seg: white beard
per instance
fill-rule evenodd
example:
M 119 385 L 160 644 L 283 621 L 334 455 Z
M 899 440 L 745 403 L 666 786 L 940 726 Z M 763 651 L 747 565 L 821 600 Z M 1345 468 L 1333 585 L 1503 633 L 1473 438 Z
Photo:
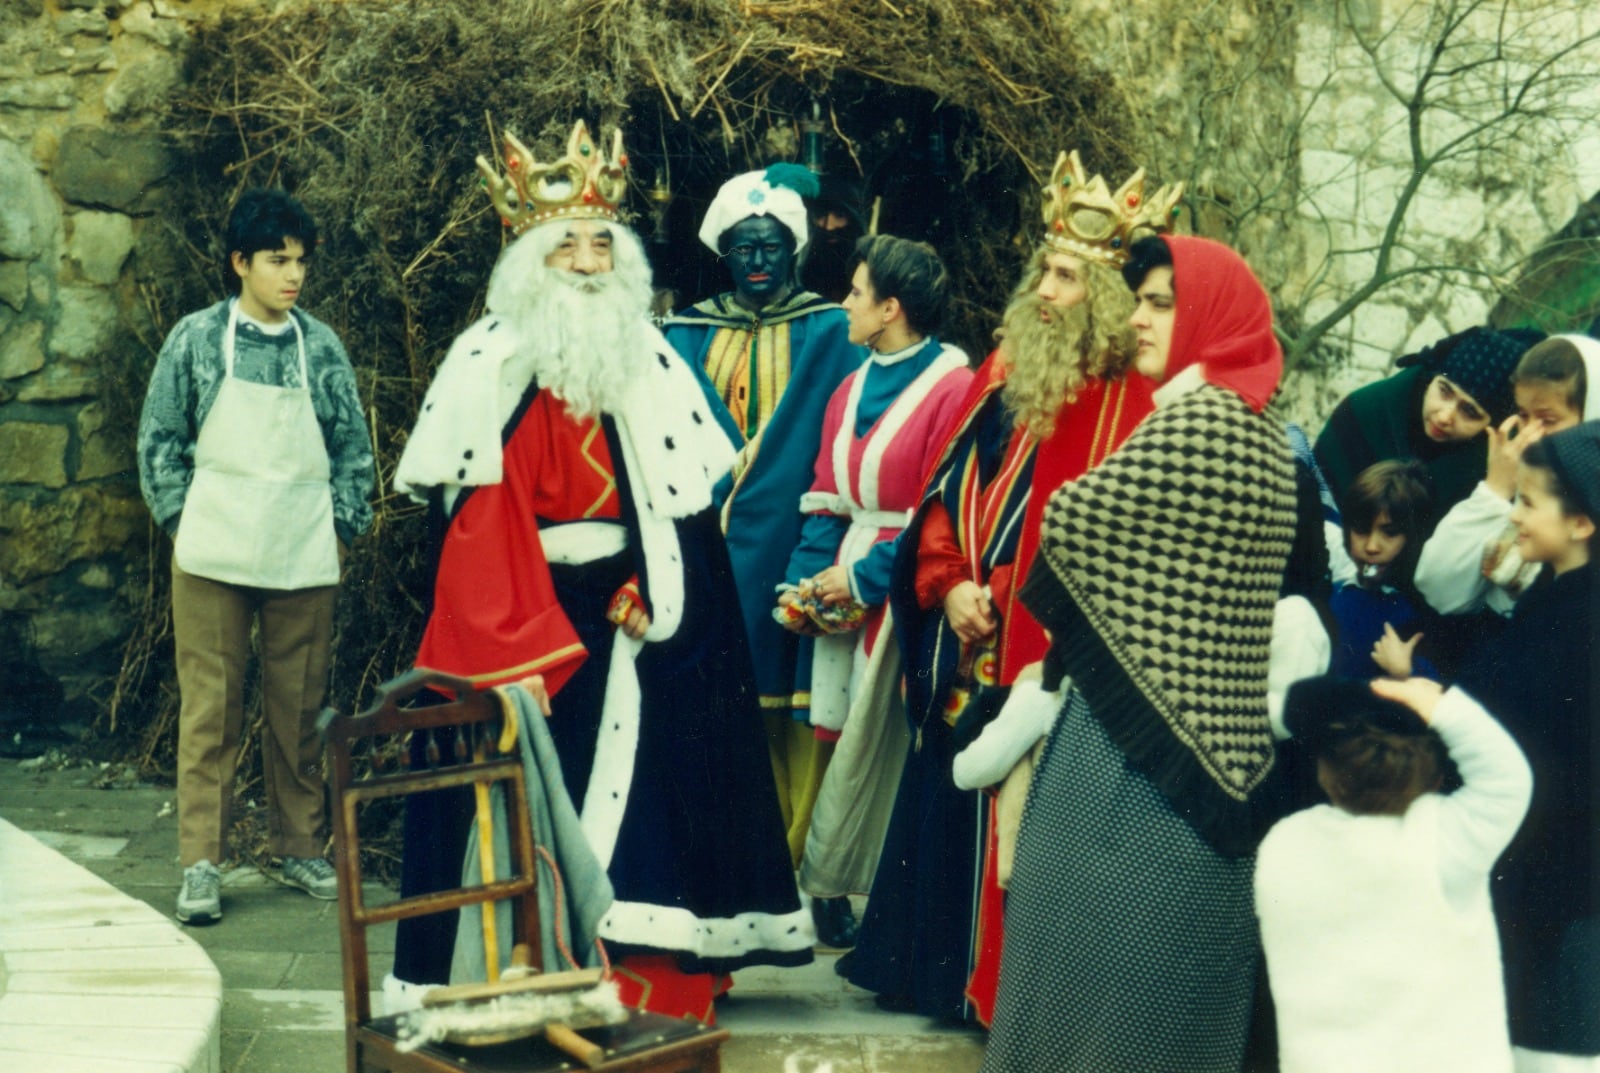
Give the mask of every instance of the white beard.
M 631 304 L 615 274 L 583 277 L 552 271 L 538 303 L 513 315 L 511 323 L 519 338 L 519 358 L 528 361 L 531 374 L 542 387 L 564 401 L 572 415 L 580 419 L 616 410 L 640 361 L 649 357 L 639 330 L 645 322 L 645 309 Z
M 579 419 L 617 410 L 641 362 L 649 359 L 651 345 L 646 336 L 651 292 L 649 267 L 631 234 L 619 227 L 613 230 L 613 271 L 584 277 L 544 265 L 546 239 L 551 250 L 566 228 L 559 223 L 537 229 L 514 244 L 493 272 L 488 295 L 488 308 L 508 319 L 517 340 L 517 353 L 510 361 L 567 405 L 568 411 Z

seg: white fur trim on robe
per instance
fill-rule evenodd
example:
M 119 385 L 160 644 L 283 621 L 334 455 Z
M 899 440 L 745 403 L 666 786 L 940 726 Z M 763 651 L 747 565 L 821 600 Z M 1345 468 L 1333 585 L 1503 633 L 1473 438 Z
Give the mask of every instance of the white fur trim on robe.
M 753 912 L 725 918 L 699 918 L 686 908 L 637 902 L 616 901 L 600 923 L 600 934 L 607 940 L 693 954 L 702 958 L 737 958 L 754 950 L 791 951 L 807 949 L 815 945 L 816 936 L 810 912 L 806 907 L 781 915 Z
M 421 501 L 432 486 L 454 493 L 465 487 L 497 484 L 502 479 L 501 434 L 535 373 L 532 362 L 517 350 L 510 320 L 490 313 L 460 334 L 436 374 L 396 470 L 395 490 Z M 706 397 L 693 372 L 653 326 L 643 326 L 641 336 L 653 352 L 642 356 L 622 401 L 613 415 L 622 433 L 633 442 L 636 458 L 630 461 L 629 479 L 645 493 L 640 497 L 658 517 L 673 519 L 689 516 L 711 505 L 711 488 L 731 466 L 736 451 L 711 412 Z

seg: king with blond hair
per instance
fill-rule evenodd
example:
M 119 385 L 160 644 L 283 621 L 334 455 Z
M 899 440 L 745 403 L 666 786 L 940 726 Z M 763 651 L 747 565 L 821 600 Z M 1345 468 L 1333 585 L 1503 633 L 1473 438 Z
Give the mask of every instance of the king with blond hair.
M 1114 192 L 1099 175 L 1088 177 L 1077 153 L 1062 153 L 1042 194 L 1045 231 L 1004 314 L 997 347 L 977 371 L 957 424 L 927 481 L 897 559 L 890 601 L 905 660 L 906 709 L 916 730 L 861 931 L 845 973 L 850 982 L 879 993 L 879 1004 L 944 1019 L 989 1021 L 998 974 L 1001 894 L 985 846 L 991 823 L 988 796 L 950 783 L 954 753 L 1004 697 L 1022 668 L 1043 658 L 1048 646 L 1043 629 L 1014 596 L 1037 552 L 1041 512 L 1051 493 L 1105 459 L 1153 408 L 1151 381 L 1133 372 L 1132 301 L 1118 271 L 1133 240 L 1169 228 L 1182 187 L 1164 187 L 1147 197 L 1142 168 Z M 985 860 L 982 906 L 974 896 Z

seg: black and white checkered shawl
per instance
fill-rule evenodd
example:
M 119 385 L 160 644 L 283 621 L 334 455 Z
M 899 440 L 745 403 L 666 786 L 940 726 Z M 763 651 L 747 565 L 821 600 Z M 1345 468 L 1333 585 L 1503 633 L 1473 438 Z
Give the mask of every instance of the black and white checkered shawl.
M 1019 595 L 1053 636 L 1045 679 L 1068 674 L 1132 765 L 1152 779 L 1196 829 L 1223 853 L 1243 854 L 1253 851 L 1248 799 L 1272 767 L 1273 747 L 1265 702 L 1273 612 L 1294 532 L 1296 504 L 1294 462 L 1283 428 L 1225 390 L 1207 384 L 1160 408 L 1101 466 L 1055 492 L 1042 521 L 1040 555 Z

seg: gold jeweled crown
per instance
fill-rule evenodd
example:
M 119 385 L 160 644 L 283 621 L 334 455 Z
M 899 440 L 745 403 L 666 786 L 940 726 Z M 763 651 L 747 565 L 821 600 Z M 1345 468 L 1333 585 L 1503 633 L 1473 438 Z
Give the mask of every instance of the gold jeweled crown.
M 1088 177 L 1076 150 L 1059 154 L 1048 185 L 1043 188 L 1043 217 L 1046 227 L 1045 243 L 1056 250 L 1118 266 L 1126 262 L 1128 248 L 1133 242 L 1171 229 L 1181 211 L 1177 204 L 1183 192 L 1183 184 L 1164 186 L 1148 197 L 1144 193 L 1145 172 L 1141 167 L 1113 195 L 1101 175 Z
M 590 219 L 619 220 L 619 207 L 626 192 L 627 157 L 623 151 L 621 129 L 614 129 L 612 150 L 608 158 L 590 136 L 583 120 L 577 121 L 570 136 L 566 156 L 548 164 L 539 164 L 519 139 L 509 132 L 504 135 L 506 176 L 501 176 L 484 156 L 478 156 L 475 162 L 503 225 L 519 236 L 534 226 L 555 219 Z

